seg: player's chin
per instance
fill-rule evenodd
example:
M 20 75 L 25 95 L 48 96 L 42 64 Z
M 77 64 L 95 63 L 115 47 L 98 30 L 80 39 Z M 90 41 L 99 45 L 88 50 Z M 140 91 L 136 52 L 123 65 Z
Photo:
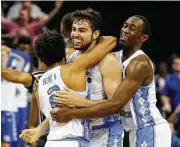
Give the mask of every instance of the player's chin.
M 130 47 L 128 46 L 132 46 L 130 42 L 128 42 L 120 40 L 119 43 L 120 45 Z

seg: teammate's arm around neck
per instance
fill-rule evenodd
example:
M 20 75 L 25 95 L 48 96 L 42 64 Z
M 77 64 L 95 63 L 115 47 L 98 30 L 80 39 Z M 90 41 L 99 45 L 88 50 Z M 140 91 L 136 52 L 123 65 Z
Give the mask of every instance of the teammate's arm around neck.
M 98 63 L 102 59 L 104 59 L 102 58 L 106 56 L 105 55 L 109 52 L 116 46 L 117 40 L 116 38 L 111 36 L 106 36 L 108 37 L 100 37 L 100 40 L 98 44 L 90 51 L 81 55 L 76 59 L 72 65 L 72 66 L 76 66 L 79 69 L 86 69 L 92 67 Z

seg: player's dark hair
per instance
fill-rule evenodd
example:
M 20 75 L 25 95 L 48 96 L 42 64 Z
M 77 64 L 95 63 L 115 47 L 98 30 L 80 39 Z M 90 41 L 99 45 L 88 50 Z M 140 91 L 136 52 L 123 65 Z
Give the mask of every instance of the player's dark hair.
M 71 33 L 73 21 L 72 18 L 72 13 L 68 13 L 64 15 L 61 21 L 61 25 L 63 26 L 63 30 L 62 31 L 64 32 L 62 32 L 65 37 L 67 38 L 71 38 Z
M 39 36 L 35 43 L 34 48 L 35 55 L 47 66 L 53 65 L 53 64 L 62 60 L 65 59 L 65 44 L 62 37 L 61 36 L 58 32 L 54 31 L 50 31 L 48 30 Z
M 145 17 L 141 15 L 134 15 L 134 17 L 136 17 L 142 20 L 144 24 L 144 34 L 150 36 L 151 32 L 151 26 L 149 20 Z
M 97 11 L 96 11 L 91 8 L 87 8 L 89 9 L 81 10 L 77 10 L 72 13 L 72 17 L 74 21 L 85 20 L 87 19 L 88 20 L 91 22 L 92 28 L 93 31 L 100 30 L 101 28 L 102 22 L 102 18 L 101 14 Z

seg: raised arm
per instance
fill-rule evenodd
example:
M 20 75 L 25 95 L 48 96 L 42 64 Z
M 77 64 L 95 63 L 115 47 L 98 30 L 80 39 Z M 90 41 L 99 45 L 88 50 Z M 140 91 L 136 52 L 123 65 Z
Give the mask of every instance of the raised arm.
M 30 87 L 32 85 L 33 77 L 31 74 L 27 73 L 20 72 L 15 70 L 9 69 L 2 69 L 1 72 L 1 77 L 4 79 L 13 83 L 17 83 L 22 84 L 26 87 Z
M 111 51 L 116 45 L 117 39 L 115 37 L 109 36 L 105 36 L 107 37 L 101 37 L 99 43 L 90 51 L 86 53 L 81 54 L 72 64 L 72 67 L 78 69 L 78 70 L 83 69 L 83 70 L 88 68 L 92 67 L 98 63 L 104 58 L 102 57 L 105 57 L 107 53 Z
M 56 1 L 55 4 L 55 8 L 49 13 L 47 17 L 46 16 L 42 18 L 40 18 L 40 21 L 41 25 L 45 25 L 51 21 L 59 11 L 61 7 L 63 2 L 61 1 Z

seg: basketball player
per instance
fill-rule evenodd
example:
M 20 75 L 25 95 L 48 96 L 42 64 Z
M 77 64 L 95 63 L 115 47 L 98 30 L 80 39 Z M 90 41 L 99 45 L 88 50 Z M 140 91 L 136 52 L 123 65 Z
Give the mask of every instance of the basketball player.
M 121 70 L 120 65 L 117 58 L 113 54 L 108 54 L 99 64 L 87 70 L 87 83 L 89 91 L 88 100 L 81 97 L 78 99 L 71 99 L 71 103 L 67 102 L 65 105 L 76 107 L 87 107 L 91 105 L 94 105 L 108 98 L 112 98 L 114 93 L 121 81 Z M 72 17 L 74 20 L 72 27 L 71 37 L 73 43 L 73 47 L 76 51 L 71 54 L 67 59 L 67 63 L 72 63 L 76 59 L 77 59 L 79 55 L 90 50 L 89 46 L 92 45 L 92 41 L 91 37 L 93 32 L 96 30 L 100 31 L 102 19 L 100 13 L 91 9 L 87 9 L 83 10 L 78 10 L 72 13 Z M 90 142 L 90 146 L 95 147 L 105 147 L 118 145 L 119 147 L 123 145 L 123 130 L 120 123 L 120 114 L 115 115 L 106 117 L 98 119 L 91 119 L 92 133 L 92 138 Z M 91 27 L 91 31 L 86 31 L 88 30 L 87 26 L 83 25 L 82 21 L 90 21 Z M 65 92 L 60 94 L 65 96 Z M 60 96 L 58 93 L 56 96 Z M 55 101 L 57 100 L 55 96 Z M 60 100 L 62 103 L 61 97 Z
M 86 69 L 93 66 L 93 65 L 98 63 L 108 52 L 114 48 L 116 44 L 116 39 L 113 37 L 101 38 L 106 41 L 100 41 L 98 45 L 91 51 L 82 55 L 71 64 L 65 66 L 65 50 L 64 43 L 61 36 L 57 33 L 49 31 L 40 36 L 36 42 L 34 48 L 36 56 L 46 65 L 48 69 L 39 80 L 38 91 L 36 91 L 36 97 L 39 104 L 40 109 L 45 115 L 48 119 L 43 122 L 40 126 L 35 129 L 27 129 L 19 136 L 23 139 L 31 143 L 36 141 L 40 136 L 47 132 L 48 127 L 50 130 L 47 141 L 45 147 L 52 147 L 57 146 L 66 147 L 70 146 L 73 147 L 77 147 L 80 145 L 88 146 L 88 144 L 90 137 L 90 131 L 89 124 L 88 120 L 75 119 L 65 124 L 60 124 L 56 122 L 49 118 L 50 114 L 49 111 L 55 108 L 55 104 L 53 100 L 53 93 L 56 91 L 63 90 L 66 86 L 74 90 L 83 97 L 87 96 L 86 82 L 85 81 Z M 97 31 L 92 34 L 92 40 L 96 41 L 100 34 Z M 102 43 L 109 46 L 102 51 L 98 48 L 101 47 Z M 90 25 L 86 22 L 83 22 L 87 25 Z
M 121 30 L 120 39 L 120 43 L 122 46 L 122 51 L 116 53 L 119 59 L 123 64 L 123 80 L 117 89 L 112 99 L 109 99 L 94 106 L 86 108 L 69 110 L 64 112 L 64 111 L 60 109 L 55 112 L 51 112 L 53 119 L 59 122 L 66 122 L 74 118 L 94 118 L 101 117 L 120 112 L 122 124 L 126 131 L 129 131 L 130 147 L 171 147 L 171 133 L 168 122 L 164 120 L 156 106 L 156 94 L 155 87 L 152 62 L 149 58 L 141 49 L 142 44 L 148 39 L 151 32 L 150 22 L 143 16 L 136 15 L 129 18 L 124 24 Z
M 17 110 L 16 99 L 16 85 L 5 80 L 1 79 L 1 130 L 1 146 L 4 147 L 8 147 L 12 146 L 13 143 L 17 142 L 18 138 L 17 137 L 17 127 L 15 115 L 18 109 Z M 4 46 L 1 46 L 1 68 L 7 68 L 8 60 L 10 55 L 10 51 Z

